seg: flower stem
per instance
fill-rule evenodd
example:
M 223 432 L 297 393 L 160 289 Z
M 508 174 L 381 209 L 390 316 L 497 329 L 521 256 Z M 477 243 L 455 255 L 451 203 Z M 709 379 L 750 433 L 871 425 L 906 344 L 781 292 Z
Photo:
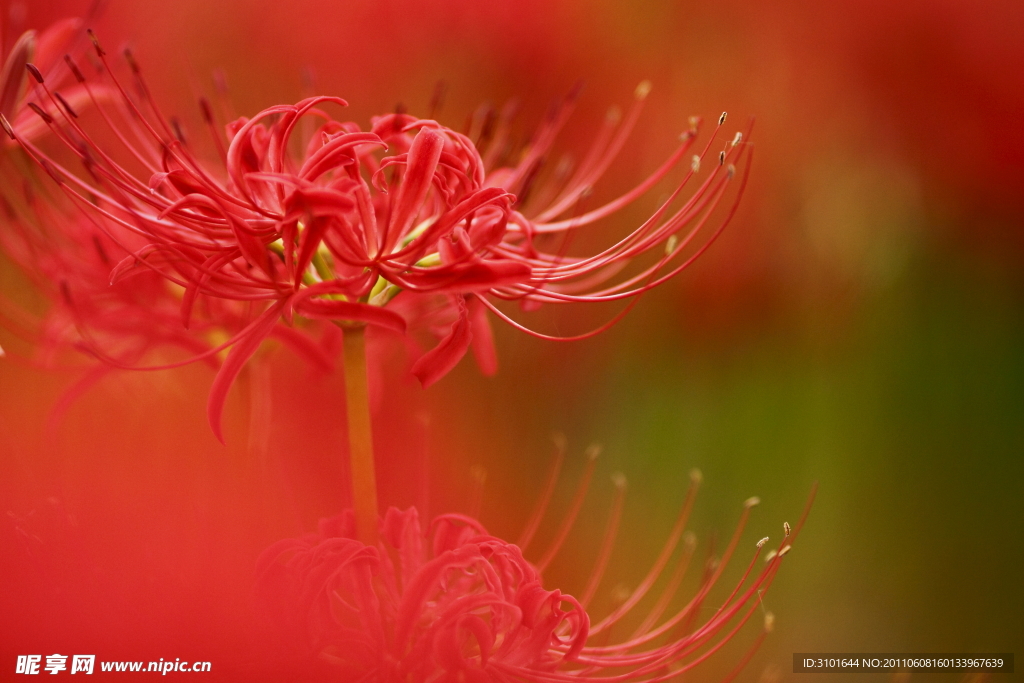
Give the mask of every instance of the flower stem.
M 375 546 L 378 538 L 378 507 L 368 390 L 365 347 L 365 328 L 345 328 L 343 341 L 344 349 L 344 362 L 353 508 L 358 539 L 366 545 Z

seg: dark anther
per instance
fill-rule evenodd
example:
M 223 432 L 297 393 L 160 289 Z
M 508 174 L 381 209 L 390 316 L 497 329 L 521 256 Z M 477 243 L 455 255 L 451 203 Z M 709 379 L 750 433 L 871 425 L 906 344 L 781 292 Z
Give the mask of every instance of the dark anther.
M 436 83 L 429 105 L 429 112 L 428 117 L 434 120 L 443 106 L 448 87 L 446 82 L 442 80 Z
M 16 139 L 14 132 L 11 126 L 6 117 L 0 114 L 0 124 L 5 132 L 12 140 Z
M 90 147 L 83 142 L 78 149 L 80 155 L 84 162 L 91 164 L 95 164 L 94 159 Z
M 484 117 L 479 137 L 476 143 L 477 148 L 481 148 L 489 144 L 494 134 L 498 118 L 496 110 L 492 106 L 487 106 Z
M 214 122 L 212 110 L 210 103 L 205 97 L 199 97 L 199 104 L 203 119 L 206 124 L 212 125 Z
M 0 196 L 0 207 L 2 207 L 5 216 L 11 221 L 16 220 L 17 216 L 14 208 L 6 198 Z
M 63 180 L 60 176 L 57 171 L 49 161 L 45 159 L 40 159 L 41 163 L 46 171 L 54 181 L 58 183 L 59 185 L 63 185 Z
M 133 73 L 137 76 L 140 74 L 140 70 L 138 64 L 135 59 L 132 52 L 129 48 L 125 48 L 124 53 L 125 60 L 126 60 Z
M 73 118 L 78 118 L 77 114 L 67 101 L 65 100 L 59 92 L 55 92 L 54 94 L 56 98 L 61 104 L 69 115 Z
M 521 189 L 516 193 L 517 197 L 514 205 L 521 208 L 528 200 L 534 188 L 541 170 L 546 160 L 545 158 L 541 158 L 532 164 L 528 170 L 522 182 Z
M 71 56 L 66 54 L 64 57 L 66 63 L 76 79 L 80 83 L 84 83 L 85 79 L 83 75 L 75 63 L 72 59 Z
M 92 29 L 88 29 L 87 34 L 93 44 L 97 54 L 100 57 L 104 57 L 106 54 L 100 45 L 98 40 L 95 34 Z
M 92 238 L 93 243 L 101 259 L 104 264 L 110 264 L 110 259 L 103 245 L 98 236 L 94 234 Z
M 44 122 L 48 124 L 52 124 L 52 118 L 36 104 L 31 102 L 27 104 Z
M 42 75 L 38 68 L 34 65 L 30 63 L 26 63 L 26 68 L 32 76 L 36 79 L 38 83 L 43 84 L 44 80 Z
M 86 171 L 97 183 L 101 183 L 102 181 L 98 172 L 95 161 L 91 154 L 85 154 L 82 158 L 82 164 Z M 90 200 L 93 205 L 97 204 L 96 198 L 92 197 Z
M 170 122 L 173 131 L 176 138 L 179 142 L 183 144 L 187 144 L 184 132 L 180 122 L 177 117 L 171 117 Z
M 395 116 L 393 119 L 393 129 L 395 133 L 401 132 L 403 125 L 402 117 L 404 116 L 407 110 L 403 102 L 398 102 L 395 107 Z

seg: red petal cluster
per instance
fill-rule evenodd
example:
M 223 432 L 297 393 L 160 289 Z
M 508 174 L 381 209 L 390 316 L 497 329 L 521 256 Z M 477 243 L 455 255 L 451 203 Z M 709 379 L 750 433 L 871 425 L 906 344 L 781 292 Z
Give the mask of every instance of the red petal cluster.
M 555 672 L 562 664 L 576 660 L 586 641 L 589 623 L 585 611 L 573 597 L 544 589 L 538 571 L 524 559 L 518 547 L 488 534 L 474 519 L 459 515 L 444 515 L 432 520 L 429 536 L 424 537 L 415 508 L 401 512 L 391 507 L 381 523 L 381 546 L 372 549 L 356 540 L 352 514 L 321 521 L 320 534 L 281 541 L 264 552 L 258 565 L 259 592 L 271 602 L 277 618 L 307 627 L 312 646 L 340 669 L 346 680 L 401 681 L 453 680 L 490 681 L 509 679 L 511 672 Z

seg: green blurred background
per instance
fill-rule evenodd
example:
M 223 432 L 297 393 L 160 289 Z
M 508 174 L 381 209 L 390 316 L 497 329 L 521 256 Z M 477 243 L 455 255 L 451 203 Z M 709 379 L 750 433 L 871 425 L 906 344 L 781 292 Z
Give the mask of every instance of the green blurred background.
M 485 380 L 469 362 L 426 392 L 404 384 L 383 410 L 401 429 L 381 446 L 398 464 L 383 466 L 400 483 L 411 451 L 430 453 L 433 509 L 466 506 L 476 464 L 488 471 L 481 519 L 500 535 L 516 536 L 547 468 L 552 431 L 566 433 L 573 456 L 554 508 L 564 510 L 587 443 L 604 444 L 597 482 L 567 556 L 547 577 L 552 586 L 581 587 L 599 541 L 614 470 L 630 481 L 623 533 L 609 573 L 628 585 L 637 583 L 671 525 L 693 466 L 705 474 L 693 526 L 701 541 L 729 534 L 746 497 L 761 496 L 743 548 L 795 521 L 815 480 L 821 487 L 805 532 L 764 603 L 777 616 L 777 629 L 740 680 L 791 676 L 792 652 L 1024 652 L 1024 517 L 1020 510 L 1024 465 L 1024 7 L 1019 2 L 742 2 L 476 1 L 112 2 L 97 24 L 106 43 L 131 42 L 160 101 L 194 118 L 193 88 L 208 90 L 211 69 L 225 69 L 239 113 L 301 96 L 303 68 L 312 67 L 317 90 L 346 97 L 356 122 L 403 103 L 414 113 L 424 111 L 437 80 L 447 81 L 449 96 L 439 118 L 457 128 L 481 101 L 522 97 L 525 121 L 537 121 L 548 104 L 582 78 L 587 85 L 565 147 L 583 144 L 608 105 L 626 103 L 637 81 L 647 78 L 656 86 L 630 149 L 598 191 L 609 195 L 638 181 L 664 158 L 691 113 L 712 119 L 726 109 L 736 126 L 756 115 L 754 172 L 740 213 L 720 241 L 685 274 L 644 298 L 624 322 L 597 339 L 564 345 L 541 342 L 497 324 L 499 376 Z M 336 511 L 341 485 L 324 450 L 341 434 L 330 416 L 341 406 L 336 380 L 308 381 L 298 364 L 279 353 L 270 372 L 283 401 L 261 460 L 245 447 L 245 400 L 235 397 L 227 450 L 209 435 L 204 414 L 208 367 L 158 375 L 113 375 L 73 406 L 54 437 L 44 430 L 49 408 L 78 372 L 46 371 L 13 361 L 0 363 L 0 492 L 8 520 L 5 579 L 30 598 L 6 597 L 5 652 L 39 643 L 82 643 L 90 620 L 101 619 L 110 633 L 86 641 L 132 654 L 166 641 L 191 654 L 218 642 L 227 662 L 245 652 L 249 568 L 259 549 Z M 608 313 L 565 309 L 536 319 L 549 330 L 577 331 Z M 56 556 L 18 554 L 18 529 L 62 539 Z M 83 3 L 42 1 L 29 9 L 36 19 L 83 12 Z M 81 606 L 80 616 L 38 614 L 31 597 Z M 608 227 L 609 233 L 640 222 L 658 198 L 650 197 Z M 415 497 L 399 483 L 384 491 L 387 502 L 408 506 Z M 3 288 L 33 301 L 5 262 Z M 0 329 L 0 342 L 14 355 L 31 353 Z M 102 608 L 83 596 L 103 594 Z

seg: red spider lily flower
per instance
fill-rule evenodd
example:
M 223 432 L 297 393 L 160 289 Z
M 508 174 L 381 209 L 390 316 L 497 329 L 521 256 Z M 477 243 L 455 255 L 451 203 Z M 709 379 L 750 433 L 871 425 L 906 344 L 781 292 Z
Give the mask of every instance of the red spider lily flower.
M 696 550 L 695 536 L 684 532 L 700 480 L 699 471 L 692 474 L 690 490 L 668 539 L 644 579 L 607 614 L 595 622 L 587 609 L 604 577 L 619 525 L 625 490 L 625 479 L 616 475 L 616 495 L 597 559 L 580 598 L 545 588 L 542 573 L 559 551 L 575 521 L 593 469 L 586 471 L 567 517 L 561 522 L 550 549 L 533 563 L 523 557 L 544 515 L 561 459 L 557 459 L 543 495 L 517 544 L 490 535 L 474 517 L 456 514 L 438 515 L 424 532 L 416 509 L 389 509 L 380 522 L 380 539 L 375 548 L 357 541 L 352 511 L 321 521 L 318 533 L 278 542 L 263 552 L 257 567 L 257 593 L 273 620 L 299 639 L 299 645 L 337 668 L 343 679 L 357 681 L 615 681 L 650 682 L 672 679 L 703 663 L 737 635 L 762 605 L 762 601 L 804 520 L 793 530 L 786 523 L 783 541 L 758 572 L 755 563 L 768 539 L 761 540 L 739 581 L 705 621 L 698 618 L 734 554 L 755 498 L 747 501 L 736 530 L 720 558 L 709 558 L 697 593 L 678 608 L 677 591 Z M 769 613 L 764 628 L 726 680 L 730 680 L 747 664 L 773 623 Z M 639 623 L 628 637 L 613 643 L 610 631 L 630 618 Z M 650 604 L 642 618 L 635 608 Z M 652 589 L 663 579 L 659 595 Z
M 370 325 L 401 335 L 412 325 L 443 327 L 441 341 L 417 360 L 411 370 L 426 387 L 447 373 L 472 347 L 485 373 L 497 369 L 487 312 L 537 336 L 551 339 L 512 320 L 495 301 L 519 301 L 526 305 L 632 300 L 683 270 L 710 245 L 733 215 L 745 181 L 752 149 L 739 132 L 701 175 L 702 161 L 710 152 L 715 136 L 696 155 L 688 156 L 699 135 L 695 118 L 676 151 L 640 185 L 606 204 L 583 211 L 582 202 L 625 145 L 649 90 L 647 83 L 637 89 L 635 104 L 624 117 L 610 116 L 575 174 L 556 173 L 547 185 L 538 181 L 541 168 L 576 101 L 573 94 L 547 118 L 514 164 L 501 163 L 509 135 L 509 116 L 490 117 L 478 142 L 435 121 L 398 113 L 373 118 L 369 130 L 332 118 L 323 107 L 347 104 L 337 97 L 317 97 L 270 108 L 227 125 L 225 140 L 215 128 L 211 105 L 202 100 L 202 112 L 222 157 L 219 166 L 202 162 L 187 143 L 179 125 L 161 116 L 130 53 L 126 53 L 141 100 L 137 101 L 111 72 L 104 52 L 93 37 L 104 85 L 122 94 L 113 107 L 93 99 L 129 160 L 119 161 L 54 94 L 40 71 L 28 64 L 39 100 L 50 100 L 51 110 L 34 110 L 87 171 L 80 176 L 9 124 L 4 126 L 119 247 L 120 263 L 112 269 L 112 282 L 141 269 L 158 273 L 183 290 L 179 309 L 184 327 L 190 326 L 197 301 L 212 299 L 245 302 L 252 312 L 249 324 L 238 334 L 211 390 L 208 415 L 217 434 L 224 397 L 241 368 L 280 321 L 331 320 L 349 328 Z M 687 157 L 690 165 L 676 187 L 644 223 L 606 249 L 587 256 L 568 256 L 568 241 L 579 230 L 611 216 L 656 185 Z M 70 58 L 67 65 L 87 94 L 94 88 Z M 585 338 L 613 325 L 634 303 L 601 328 L 569 339 Z M 300 134 L 310 120 L 318 126 L 306 140 Z M 630 262 L 646 257 L 648 262 L 627 271 Z M 683 189 L 698 181 L 695 191 L 683 199 Z M 714 210 L 729 196 L 723 217 Z M 556 249 L 548 248 L 552 236 L 563 239 Z

